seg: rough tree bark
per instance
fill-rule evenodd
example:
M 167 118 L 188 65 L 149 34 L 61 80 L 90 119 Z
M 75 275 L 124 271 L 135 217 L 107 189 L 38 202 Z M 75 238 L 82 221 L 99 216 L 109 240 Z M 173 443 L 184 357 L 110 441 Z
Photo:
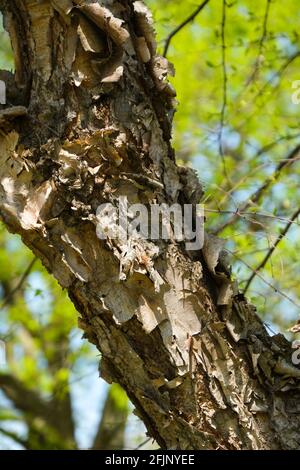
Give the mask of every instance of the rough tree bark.
M 23 240 L 69 293 L 80 315 L 79 322 L 89 340 L 97 345 L 102 354 L 101 374 L 106 380 L 120 383 L 134 404 L 149 433 L 162 448 L 195 449 L 300 449 L 300 370 L 291 364 L 292 346 L 280 335 L 270 338 L 253 307 L 233 288 L 227 271 L 220 260 L 221 242 L 206 234 L 204 250 L 197 252 L 186 252 L 184 243 L 172 241 L 153 242 L 131 239 L 128 247 L 117 240 L 99 240 L 96 235 L 96 208 L 104 201 L 116 204 L 118 196 L 127 196 L 130 203 L 197 203 L 202 192 L 193 173 L 176 165 L 170 139 L 175 94 L 166 77 L 171 68 L 157 53 L 151 15 L 141 2 L 128 0 L 97 2 L 93 0 L 1 0 L 0 5 L 12 40 L 16 63 L 15 77 L 3 72 L 1 76 L 8 84 L 8 105 L 0 112 L 0 209 L 2 218 L 9 229 L 21 235 Z

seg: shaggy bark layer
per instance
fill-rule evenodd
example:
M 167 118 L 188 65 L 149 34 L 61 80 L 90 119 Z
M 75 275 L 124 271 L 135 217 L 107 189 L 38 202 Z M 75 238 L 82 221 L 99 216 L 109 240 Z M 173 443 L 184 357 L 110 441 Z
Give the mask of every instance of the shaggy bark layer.
M 176 94 L 166 78 L 173 69 L 165 59 L 157 55 L 151 15 L 142 2 L 126 0 L 99 2 L 91 0 L 55 0 L 40 2 L 33 0 L 0 0 L 0 5 L 13 45 L 16 62 L 15 77 L 4 71 L 0 77 L 8 83 L 8 105 L 0 110 L 0 209 L 2 218 L 10 230 L 17 233 L 69 293 L 80 315 L 79 323 L 88 339 L 102 352 L 101 374 L 107 381 L 120 383 L 134 404 L 149 433 L 164 449 L 300 449 L 300 370 L 291 364 L 292 347 L 280 334 L 270 339 L 253 307 L 235 290 L 222 257 L 222 242 L 206 233 L 203 251 L 187 252 L 184 244 L 172 238 L 168 241 L 148 241 L 134 235 L 126 242 L 122 239 L 99 240 L 96 234 L 98 206 L 106 201 L 116 206 L 119 196 L 127 196 L 129 204 L 196 204 L 201 197 L 202 189 L 193 171 L 177 167 L 170 141 Z M 99 223 L 114 229 L 114 222 L 109 215 Z

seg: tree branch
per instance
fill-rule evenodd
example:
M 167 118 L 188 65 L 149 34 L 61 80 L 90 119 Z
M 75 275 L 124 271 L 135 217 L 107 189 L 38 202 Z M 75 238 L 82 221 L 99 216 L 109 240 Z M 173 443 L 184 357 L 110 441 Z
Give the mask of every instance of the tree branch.
M 10 431 L 3 429 L 5 428 L 0 427 L 0 433 L 7 437 L 8 437 L 13 440 L 17 443 L 21 445 L 26 449 L 29 449 L 27 440 L 20 437 L 17 433 Z
M 231 250 L 227 249 L 228 252 L 232 254 L 235 258 L 243 264 L 251 271 L 262 280 L 262 282 L 272 289 L 275 293 L 277 293 L 282 297 L 288 301 L 293 305 L 299 309 L 300 309 L 300 304 L 296 303 L 293 299 L 284 292 L 279 289 L 272 284 L 263 277 L 259 271 L 258 271 L 250 265 L 243 259 L 238 256 L 233 252 Z
M 226 6 L 227 8 L 226 0 L 223 0 L 222 7 L 221 35 L 222 45 L 222 59 L 223 81 L 223 100 L 220 117 L 220 127 L 218 135 L 219 154 L 222 160 L 223 166 L 224 175 L 230 184 L 230 180 L 227 172 L 224 152 L 223 145 L 223 132 L 225 121 L 225 116 L 227 104 L 227 83 L 228 81 L 226 63 L 226 40 L 225 36 L 226 18 Z
M 255 62 L 254 69 L 250 77 L 247 82 L 246 87 L 247 88 L 256 78 L 261 64 L 262 58 L 262 54 L 265 40 L 267 36 L 267 26 L 270 8 L 271 2 L 271 0 L 266 0 L 266 6 L 263 23 L 263 29 L 261 38 L 260 38 L 258 55 Z
M 42 399 L 40 395 L 35 391 L 26 387 L 23 383 L 11 374 L 0 374 L 0 387 L 7 397 L 9 399 L 13 402 L 17 409 L 30 416 L 39 417 L 66 439 L 73 440 L 73 427 L 70 423 L 70 418 L 67 418 L 66 414 L 69 410 L 60 407 L 58 401 L 49 401 Z
M 258 203 L 265 192 L 271 185 L 274 181 L 278 179 L 282 170 L 286 168 L 296 161 L 298 160 L 298 155 L 300 151 L 300 144 L 298 144 L 289 154 L 286 159 L 281 160 L 274 171 L 272 175 L 268 177 L 260 187 L 250 196 L 228 220 L 218 227 L 213 230 L 213 232 L 215 235 L 219 234 L 238 219 L 240 214 L 244 212 L 252 205 Z
M 165 41 L 165 44 L 163 54 L 164 57 L 167 57 L 168 50 L 171 42 L 175 35 L 180 31 L 188 24 L 193 21 L 209 2 L 211 0 L 204 0 L 196 9 L 191 15 L 190 15 L 172 31 L 168 36 Z
M 18 291 L 22 288 L 32 269 L 34 265 L 37 260 L 37 258 L 36 257 L 31 260 L 31 261 L 26 269 L 22 275 L 19 281 L 15 287 L 10 291 L 4 299 L 0 307 L 0 311 L 7 306 L 7 305 Z
M 123 390 L 118 391 L 118 394 L 124 394 L 125 402 L 122 397 L 117 399 L 114 390 L 118 387 L 116 384 L 112 384 L 109 389 L 107 395 L 102 415 L 93 445 L 93 450 L 123 450 L 125 445 L 125 432 L 128 415 L 128 400 Z
M 288 223 L 286 225 L 281 231 L 275 242 L 270 249 L 266 255 L 256 269 L 255 268 L 252 274 L 248 280 L 245 287 L 243 291 L 244 295 L 245 295 L 255 277 L 260 270 L 264 268 L 270 258 L 278 245 L 286 235 L 291 227 L 293 223 L 298 217 L 300 213 L 300 209 L 297 209 L 290 219 Z

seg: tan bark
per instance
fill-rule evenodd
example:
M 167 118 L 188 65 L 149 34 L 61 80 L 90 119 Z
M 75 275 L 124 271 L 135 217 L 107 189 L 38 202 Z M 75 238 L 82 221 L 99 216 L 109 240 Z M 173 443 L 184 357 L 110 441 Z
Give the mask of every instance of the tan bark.
M 102 353 L 101 374 L 106 380 L 120 383 L 133 402 L 150 435 L 164 448 L 193 449 L 300 449 L 300 371 L 291 362 L 291 345 L 281 336 L 269 337 L 253 307 L 232 287 L 228 271 L 221 260 L 221 243 L 207 234 L 204 251 L 186 252 L 184 243 L 160 241 L 156 243 L 132 238 L 127 248 L 118 240 L 100 241 L 96 235 L 96 209 L 103 202 L 116 203 L 118 196 L 127 196 L 130 203 L 197 203 L 201 192 L 192 172 L 177 168 L 170 142 L 171 123 L 174 110 L 174 92 L 166 77 L 169 66 L 157 53 L 150 13 L 140 1 L 106 1 L 107 9 L 93 0 L 56 0 L 40 2 L 33 0 L 0 0 L 12 40 L 16 59 L 15 92 L 11 92 L 9 107 L 0 112 L 0 206 L 1 216 L 10 230 L 20 234 L 26 243 L 68 292 L 80 315 L 80 324 L 88 338 L 98 346 Z

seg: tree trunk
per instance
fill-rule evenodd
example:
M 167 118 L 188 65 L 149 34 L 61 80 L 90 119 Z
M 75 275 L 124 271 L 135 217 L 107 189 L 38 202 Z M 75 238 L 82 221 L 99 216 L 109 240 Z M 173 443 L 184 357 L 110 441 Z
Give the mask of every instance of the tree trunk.
M 172 68 L 157 54 L 151 15 L 140 1 L 121 0 L 105 2 L 107 9 L 94 0 L 55 0 L 40 2 L 33 0 L 0 0 L 0 4 L 13 45 L 16 65 L 15 77 L 4 71 L 0 76 L 7 84 L 8 105 L 0 111 L 0 209 L 2 218 L 10 230 L 21 235 L 23 240 L 69 293 L 80 315 L 79 322 L 89 340 L 97 345 L 102 354 L 101 374 L 107 381 L 120 383 L 134 404 L 149 433 L 164 449 L 300 449 L 300 371 L 291 363 L 292 351 L 290 344 L 280 335 L 270 338 L 252 306 L 234 288 L 221 258 L 221 242 L 206 233 L 204 249 L 196 251 L 187 251 L 184 243 L 171 240 L 150 241 L 132 237 L 127 244 L 117 239 L 100 240 L 96 235 L 97 207 L 106 201 L 116 206 L 119 196 L 127 197 L 129 203 L 156 204 L 197 203 L 202 191 L 192 171 L 177 167 L 170 141 L 172 116 L 174 112 L 174 91 L 167 81 L 167 72 Z

